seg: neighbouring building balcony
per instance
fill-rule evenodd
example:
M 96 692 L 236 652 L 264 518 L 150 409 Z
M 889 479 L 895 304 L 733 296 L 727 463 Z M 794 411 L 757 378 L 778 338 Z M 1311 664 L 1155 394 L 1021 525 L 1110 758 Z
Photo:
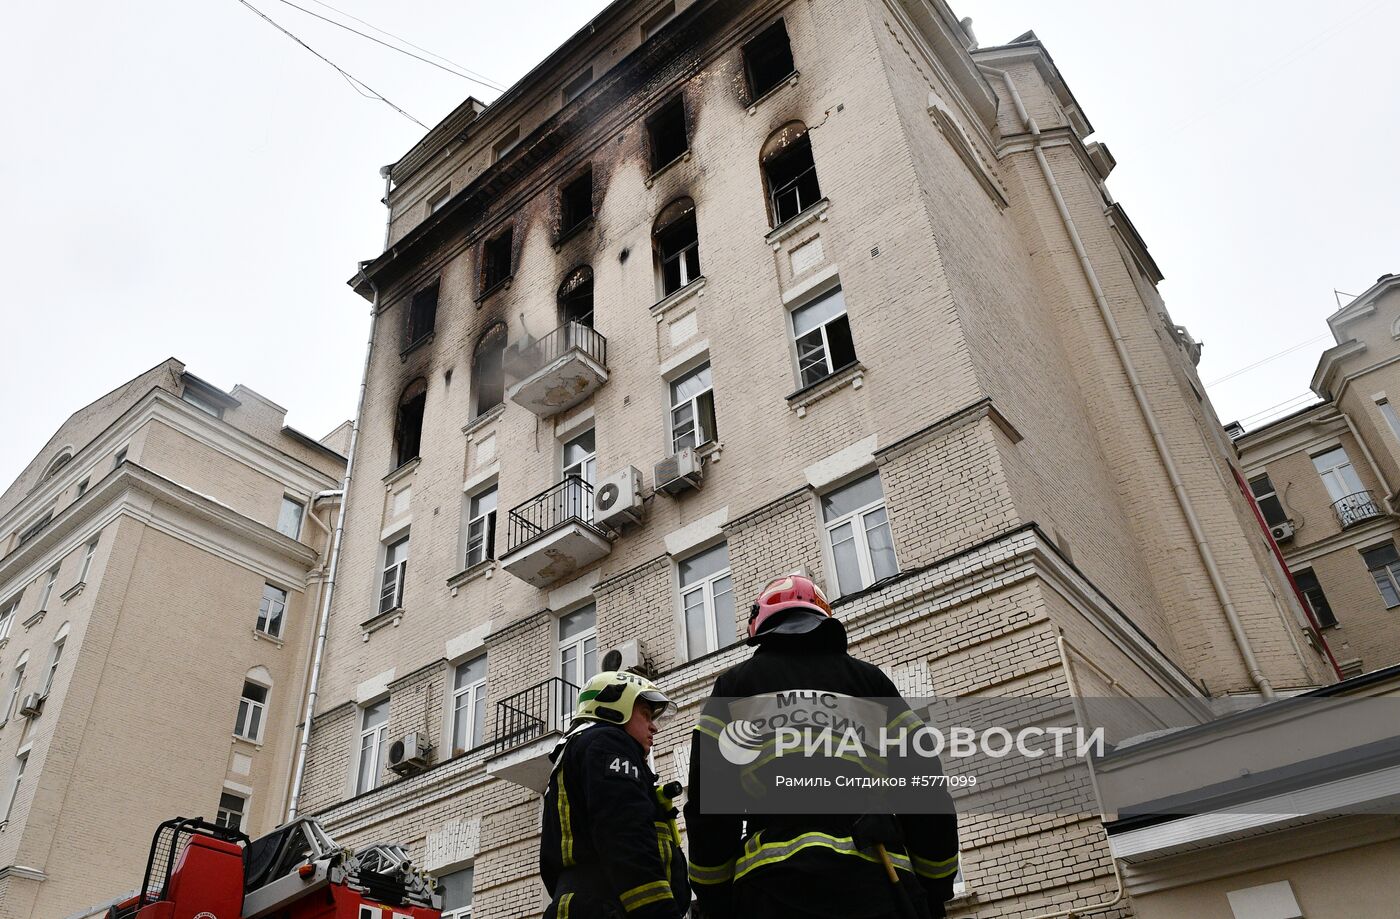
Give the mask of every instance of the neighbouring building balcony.
M 1383 512 L 1373 499 L 1370 491 L 1361 491 L 1344 497 L 1333 503 L 1333 509 L 1341 527 L 1345 529 L 1370 519 L 1382 516 Z
M 544 793 L 552 766 L 549 754 L 567 727 L 577 702 L 579 688 L 558 677 L 553 677 L 498 702 L 496 708 L 496 727 L 491 756 L 486 765 L 488 773 L 539 793 Z
M 498 561 L 506 571 L 536 587 L 543 588 L 571 577 L 579 571 L 606 556 L 611 551 L 611 544 L 602 531 L 593 525 L 593 487 L 582 478 L 570 474 L 562 481 L 510 511 L 507 521 L 507 551 Z
M 597 391 L 608 379 L 606 338 L 589 325 L 570 320 L 539 340 L 528 338 L 511 346 L 505 356 L 505 372 L 516 380 L 506 392 L 509 398 L 541 418 L 547 418 L 576 406 Z

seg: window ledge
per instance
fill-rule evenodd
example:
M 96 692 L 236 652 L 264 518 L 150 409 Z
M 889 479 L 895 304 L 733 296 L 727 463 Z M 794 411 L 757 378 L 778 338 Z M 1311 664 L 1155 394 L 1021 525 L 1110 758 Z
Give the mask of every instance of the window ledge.
M 480 429 L 486 427 L 497 419 L 504 411 L 505 403 L 503 402 L 466 423 L 461 429 L 463 434 L 468 435 L 468 440 L 472 439 L 472 435 Z
M 80 581 L 75 584 L 66 591 L 60 595 L 62 601 L 66 602 L 82 593 L 85 586 L 85 581 Z
M 808 406 L 848 386 L 853 389 L 862 389 L 866 368 L 861 362 L 855 361 L 825 377 L 794 392 L 786 397 L 790 407 L 800 417 L 805 417 Z
M 706 464 L 717 463 L 720 461 L 723 448 L 723 443 L 717 440 L 708 442 L 697 449 L 697 455 L 703 459 Z
M 255 751 L 261 751 L 263 747 L 261 740 L 255 740 L 235 734 L 232 734 L 232 745 L 250 747 Z
M 47 609 L 39 609 L 22 622 L 23 627 L 27 630 L 42 621 L 47 613 Z
M 795 69 L 751 102 L 746 110 L 750 116 L 755 115 L 759 106 L 788 86 L 794 86 L 799 82 L 800 71 Z
M 367 642 L 372 633 L 388 626 L 397 627 L 400 623 L 405 610 L 401 607 L 397 607 L 375 616 L 361 623 L 360 627 L 362 631 L 362 640 Z
M 432 342 L 435 337 L 435 331 L 426 334 L 405 346 L 400 352 L 400 358 L 401 362 L 406 361 L 409 355 L 420 348 Z
M 684 153 L 654 170 L 645 181 L 645 187 L 649 189 L 653 186 L 656 180 L 678 163 L 689 162 L 692 157 L 692 151 L 688 148 Z
M 560 231 L 553 243 L 553 247 L 556 251 L 572 238 L 590 229 L 592 229 L 596 221 L 596 215 L 592 215 L 580 221 L 571 227 L 567 229 Z
M 456 596 L 462 586 L 479 578 L 490 579 L 493 575 L 497 562 L 493 559 L 486 559 L 459 572 L 448 579 L 446 583 L 451 590 L 452 596 Z
M 702 275 L 686 285 L 653 304 L 650 308 L 651 313 L 657 322 L 661 322 L 667 314 L 681 304 L 693 297 L 703 296 L 703 292 L 707 279 Z
M 254 626 L 252 633 L 254 640 L 270 642 L 280 649 L 285 646 L 285 640 L 260 631 Z
M 384 476 L 382 480 L 387 486 L 395 484 L 397 482 L 414 474 L 421 463 L 421 457 L 414 457 L 396 468 Z
M 510 287 L 513 280 L 513 274 L 511 274 L 493 284 L 489 287 L 482 290 L 476 299 L 476 302 L 479 307 L 487 300 L 499 291 Z
M 765 242 L 775 251 L 779 250 L 783 242 L 814 222 L 824 222 L 828 221 L 829 198 L 824 197 L 770 231 L 765 235 Z

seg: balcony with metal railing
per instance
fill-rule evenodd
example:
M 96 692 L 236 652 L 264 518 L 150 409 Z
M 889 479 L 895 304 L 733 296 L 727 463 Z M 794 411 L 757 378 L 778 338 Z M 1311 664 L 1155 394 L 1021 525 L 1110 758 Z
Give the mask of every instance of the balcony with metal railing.
M 1345 529 L 1383 515 L 1382 509 L 1377 505 L 1369 491 L 1361 491 L 1346 496 L 1334 502 L 1332 506 L 1340 526 Z
M 507 391 L 508 398 L 540 417 L 547 418 L 574 407 L 596 392 L 608 379 L 606 338 L 588 324 L 570 320 L 540 339 L 525 338 L 508 348 L 505 358 L 505 371 L 514 381 Z
M 499 701 L 496 707 L 495 733 L 490 757 L 486 763 L 487 772 L 542 794 L 548 782 L 551 765 L 548 756 L 558 739 L 567 728 L 576 704 L 579 688 L 560 678 L 553 677 Z
M 536 587 L 543 588 L 571 577 L 579 571 L 606 556 L 611 551 L 611 544 L 602 531 L 593 525 L 593 488 L 586 480 L 570 474 L 560 482 L 512 509 L 507 518 L 507 548 L 499 563 L 506 571 Z

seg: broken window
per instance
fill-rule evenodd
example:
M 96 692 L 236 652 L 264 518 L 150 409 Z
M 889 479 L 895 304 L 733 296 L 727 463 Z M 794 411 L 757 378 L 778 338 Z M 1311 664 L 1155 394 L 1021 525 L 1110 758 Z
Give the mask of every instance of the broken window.
M 590 66 L 563 87 L 563 103 L 566 105 L 581 95 L 593 81 L 593 70 Z
M 472 388 L 474 403 L 473 417 L 479 416 L 504 402 L 504 382 L 503 359 L 507 336 L 505 324 L 498 323 L 484 334 L 476 347 L 473 359 Z
M 700 265 L 698 249 L 698 234 L 693 199 L 683 197 L 666 206 L 656 220 L 653 233 L 657 259 L 661 275 L 663 297 L 669 295 L 700 277 Z
M 783 20 L 779 19 L 742 47 L 751 100 L 757 99 L 772 89 L 793 73 L 794 64 L 787 32 Z
M 654 173 L 689 151 L 683 96 L 678 96 L 648 118 L 646 123 L 651 154 L 651 168 Z
M 594 291 L 593 270 L 588 266 L 580 266 L 569 273 L 559 289 L 558 296 L 561 324 L 578 323 L 585 326 L 592 327 L 594 323 Z
M 773 226 L 781 225 L 813 205 L 821 196 L 807 127 L 800 122 L 792 122 L 775 132 L 765 144 L 760 159 L 769 199 L 770 215 Z
M 508 279 L 512 272 L 512 247 L 513 227 L 507 227 L 504 231 L 487 241 L 483 247 L 483 266 L 481 287 L 483 294 L 489 292 Z
M 856 358 L 842 290 L 837 288 L 817 299 L 792 311 L 792 322 L 801 386 L 808 386 L 854 363 Z
M 423 341 L 434 331 L 439 292 L 439 283 L 435 281 L 430 285 L 415 293 L 411 300 L 408 312 L 406 333 L 407 347 L 411 347 Z
M 586 169 L 562 188 L 560 194 L 560 237 L 564 236 L 578 227 L 593 216 L 593 204 L 592 200 L 593 186 L 591 167 Z
M 419 456 L 427 388 L 426 380 L 420 378 L 410 383 L 403 391 L 400 397 L 397 414 L 395 434 L 395 468 L 400 467 Z

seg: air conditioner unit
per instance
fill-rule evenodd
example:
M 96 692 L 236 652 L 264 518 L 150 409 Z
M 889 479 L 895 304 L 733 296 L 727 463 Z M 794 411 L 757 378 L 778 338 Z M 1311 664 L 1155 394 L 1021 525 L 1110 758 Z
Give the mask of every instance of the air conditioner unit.
M 654 482 L 656 490 L 675 496 L 687 490 L 700 488 L 703 477 L 703 460 L 693 448 L 687 447 L 657 463 L 654 468 Z
M 42 710 L 45 698 L 42 694 L 36 692 L 25 695 L 20 701 L 19 706 L 19 714 L 24 717 L 31 718 L 38 716 Z
M 593 522 L 619 531 L 624 524 L 640 525 L 644 517 L 643 486 L 642 472 L 630 466 L 609 476 L 596 486 L 594 493 L 594 509 Z
M 1270 531 L 1272 536 L 1276 542 L 1282 542 L 1290 540 L 1294 537 L 1295 531 L 1295 527 L 1292 521 L 1286 521 L 1272 526 Z
M 611 648 L 603 657 L 603 670 L 625 670 L 644 675 L 650 675 L 652 671 L 651 663 L 646 658 L 642 642 L 638 639 L 631 639 Z
M 432 746 L 421 732 L 412 732 L 391 744 L 388 754 L 388 768 L 399 774 L 412 774 L 428 768 Z

